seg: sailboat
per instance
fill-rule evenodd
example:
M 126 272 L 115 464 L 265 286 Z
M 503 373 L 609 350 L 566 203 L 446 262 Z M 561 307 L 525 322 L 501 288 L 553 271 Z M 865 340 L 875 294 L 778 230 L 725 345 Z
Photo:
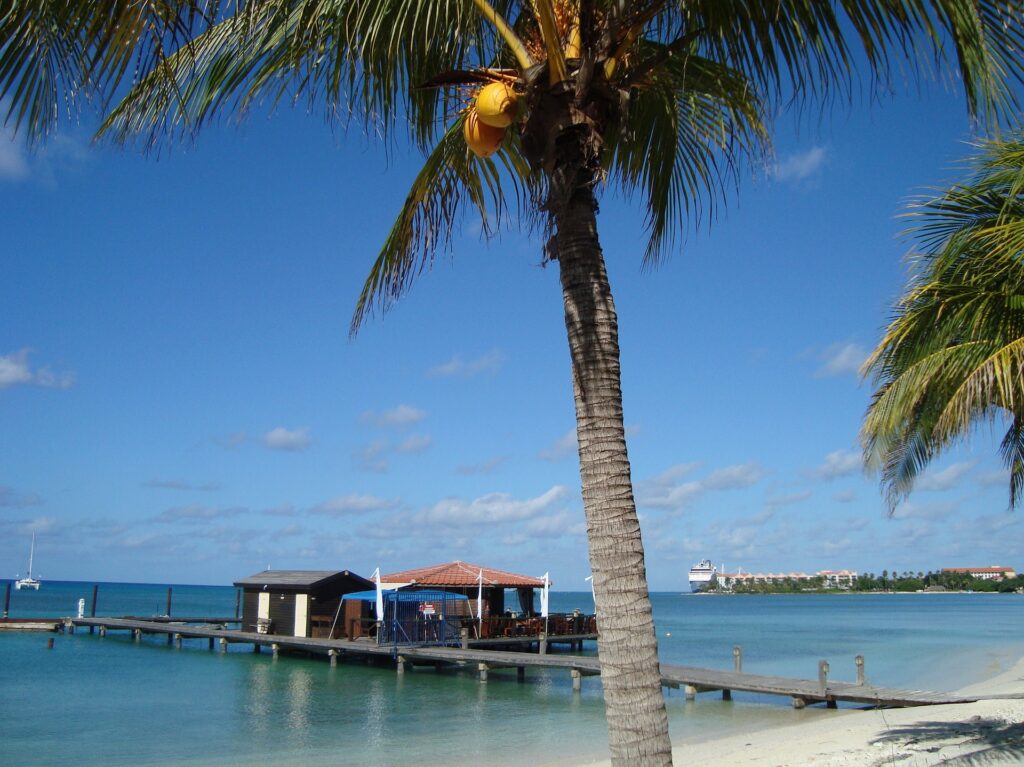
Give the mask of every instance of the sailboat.
M 31 545 L 27 576 L 16 580 L 15 587 L 17 590 L 28 589 L 39 590 L 40 586 L 40 581 L 32 576 L 32 572 L 34 553 L 35 534 L 33 532 Z

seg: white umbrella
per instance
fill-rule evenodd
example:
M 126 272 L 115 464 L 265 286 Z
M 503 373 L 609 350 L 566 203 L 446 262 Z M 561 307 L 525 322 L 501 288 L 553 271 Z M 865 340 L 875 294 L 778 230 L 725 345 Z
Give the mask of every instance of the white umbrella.
M 541 593 L 541 617 L 547 618 L 549 613 L 549 573 L 544 573 L 544 584 Z
M 377 621 L 383 621 L 384 617 L 384 611 L 383 594 L 381 584 L 379 566 L 374 572 L 374 579 L 376 587 L 376 594 L 375 609 Z
M 477 598 L 478 628 L 478 636 L 482 633 L 482 588 L 483 580 L 482 569 L 480 569 L 478 577 L 478 594 Z

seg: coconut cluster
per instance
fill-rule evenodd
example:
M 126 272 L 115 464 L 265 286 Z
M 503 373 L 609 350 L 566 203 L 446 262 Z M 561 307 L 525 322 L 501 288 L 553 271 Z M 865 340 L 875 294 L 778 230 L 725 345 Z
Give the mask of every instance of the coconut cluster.
M 509 85 L 499 82 L 492 82 L 481 88 L 476 94 L 467 112 L 464 124 L 464 138 L 471 151 L 479 158 L 489 157 L 500 147 L 508 127 L 515 119 L 518 106 L 518 96 Z

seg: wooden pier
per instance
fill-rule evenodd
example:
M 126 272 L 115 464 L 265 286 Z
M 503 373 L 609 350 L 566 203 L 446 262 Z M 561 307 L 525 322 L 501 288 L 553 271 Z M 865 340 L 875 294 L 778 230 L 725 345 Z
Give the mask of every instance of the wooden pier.
M 168 643 L 181 647 L 184 640 L 206 640 L 211 651 L 217 646 L 224 653 L 230 644 L 250 644 L 256 653 L 268 648 L 276 658 L 280 652 L 295 652 L 328 656 L 333 667 L 341 657 L 395 661 L 398 674 L 416 665 L 471 667 L 475 669 L 481 682 L 487 682 L 491 670 L 516 668 L 518 679 L 523 680 L 527 668 L 565 669 L 571 673 L 574 691 L 581 690 L 582 677 L 600 675 L 600 663 L 597 657 L 547 652 L 548 645 L 558 642 L 581 647 L 583 639 L 593 639 L 592 634 L 531 638 L 532 643 L 540 645 L 537 652 L 528 652 L 493 649 L 494 640 L 463 640 L 463 647 L 400 646 L 378 645 L 370 640 L 327 639 L 272 635 L 229 629 L 224 625 L 235 621 L 214 621 L 202 619 L 187 623 L 181 619 L 95 618 L 65 618 L 63 627 L 72 634 L 78 626 L 97 630 L 102 638 L 108 631 L 128 631 L 137 642 L 145 634 L 166 635 Z M 820 661 L 817 680 L 769 676 L 742 672 L 740 648 L 734 648 L 734 671 L 661 664 L 662 685 L 685 690 L 687 699 L 694 699 L 698 693 L 716 691 L 729 700 L 733 691 L 789 697 L 797 709 L 813 703 L 823 703 L 834 708 L 841 702 L 883 707 L 898 707 L 976 702 L 978 698 L 935 692 L 886 688 L 867 684 L 863 680 L 863 659 L 858 656 L 858 683 L 828 680 L 829 667 L 825 661 Z M 527 638 L 517 638 L 523 647 L 527 647 Z

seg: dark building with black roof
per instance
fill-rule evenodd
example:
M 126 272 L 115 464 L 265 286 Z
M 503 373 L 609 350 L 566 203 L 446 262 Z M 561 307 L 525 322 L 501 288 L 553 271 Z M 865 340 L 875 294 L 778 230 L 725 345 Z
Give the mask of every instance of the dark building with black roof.
M 235 582 L 233 586 L 243 588 L 242 629 L 250 631 L 300 637 L 329 637 L 334 626 L 335 637 L 344 629 L 342 620 L 335 621 L 343 595 L 375 588 L 375 583 L 347 570 L 340 571 L 268 570 Z

